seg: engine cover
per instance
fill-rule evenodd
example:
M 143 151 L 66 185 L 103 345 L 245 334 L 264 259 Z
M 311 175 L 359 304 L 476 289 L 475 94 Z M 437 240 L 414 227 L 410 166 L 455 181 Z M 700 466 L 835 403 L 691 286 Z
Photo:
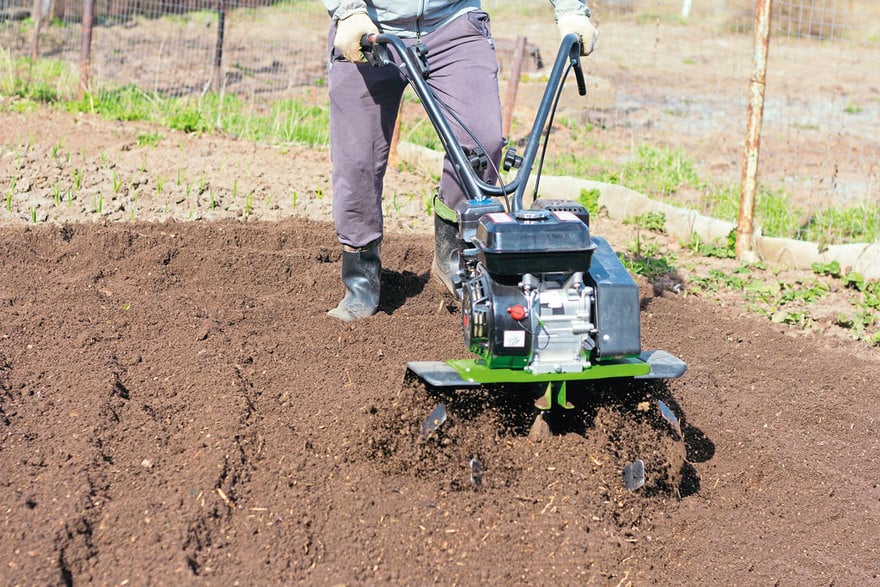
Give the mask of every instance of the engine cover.
M 484 214 L 480 219 L 473 242 L 477 249 L 477 258 L 490 273 L 511 275 L 528 273 L 539 274 L 554 272 L 583 272 L 588 269 L 592 252 L 595 247 L 591 240 L 588 226 L 574 213 L 562 210 L 530 209 L 518 211 L 512 214 L 501 212 Z

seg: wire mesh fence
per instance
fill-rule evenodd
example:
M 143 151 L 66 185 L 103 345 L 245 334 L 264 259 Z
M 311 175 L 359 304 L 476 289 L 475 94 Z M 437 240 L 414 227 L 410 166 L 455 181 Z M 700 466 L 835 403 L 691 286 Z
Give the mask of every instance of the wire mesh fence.
M 599 51 L 588 65 L 591 75 L 608 81 L 612 89 L 608 102 L 593 106 L 583 121 L 616 131 L 623 144 L 650 142 L 684 150 L 708 176 L 734 184 L 740 175 L 753 46 L 755 0 L 596 0 L 589 2 L 601 33 Z M 796 203 L 811 207 L 833 204 L 879 203 L 880 125 L 880 4 L 874 0 L 773 0 L 760 182 L 772 189 L 786 190 Z M 213 90 L 255 100 L 269 100 L 294 88 L 324 85 L 328 16 L 318 0 L 96 0 L 90 68 L 92 85 L 129 84 L 166 96 L 198 95 Z M 83 0 L 0 0 L 0 45 L 14 55 L 29 55 L 35 46 L 39 56 L 77 64 L 81 53 Z M 549 3 L 526 0 L 486 0 L 484 4 L 502 24 L 516 15 L 551 15 Z M 515 38 L 521 31 L 495 26 L 496 37 Z M 548 56 L 553 53 L 552 40 L 534 39 Z M 33 14 L 42 15 L 37 28 Z

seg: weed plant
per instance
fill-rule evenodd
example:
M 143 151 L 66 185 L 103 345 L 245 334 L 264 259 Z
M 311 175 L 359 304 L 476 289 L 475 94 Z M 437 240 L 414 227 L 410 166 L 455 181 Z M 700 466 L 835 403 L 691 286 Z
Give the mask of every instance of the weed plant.
M 880 346 L 880 280 L 865 280 L 861 274 L 853 272 L 844 273 L 837 261 L 827 263 L 815 263 L 812 269 L 817 278 L 794 281 L 784 281 L 768 276 L 766 265 L 745 263 L 729 273 L 713 268 L 705 277 L 692 277 L 689 281 L 687 291 L 691 293 L 714 295 L 726 289 L 739 291 L 745 300 L 747 309 L 764 316 L 775 322 L 803 328 L 811 328 L 816 319 L 812 314 L 812 306 L 829 295 L 834 289 L 845 288 L 853 291 L 857 294 L 849 297 L 852 310 L 840 312 L 834 319 L 835 324 L 849 332 L 852 338 L 861 340 L 872 346 Z

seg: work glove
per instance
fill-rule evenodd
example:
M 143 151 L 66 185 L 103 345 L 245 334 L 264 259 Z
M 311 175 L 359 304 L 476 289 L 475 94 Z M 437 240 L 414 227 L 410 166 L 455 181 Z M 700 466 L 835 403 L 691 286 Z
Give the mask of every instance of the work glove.
M 578 14 L 568 14 L 559 17 L 557 21 L 557 26 L 562 37 L 571 34 L 577 35 L 581 40 L 581 55 L 586 56 L 593 52 L 595 48 L 598 36 L 598 32 L 587 16 Z
M 334 47 L 341 52 L 345 59 L 353 63 L 367 63 L 366 58 L 362 52 L 361 39 L 365 34 L 378 34 L 378 27 L 365 12 L 355 12 L 337 22 L 337 29 L 334 41 Z

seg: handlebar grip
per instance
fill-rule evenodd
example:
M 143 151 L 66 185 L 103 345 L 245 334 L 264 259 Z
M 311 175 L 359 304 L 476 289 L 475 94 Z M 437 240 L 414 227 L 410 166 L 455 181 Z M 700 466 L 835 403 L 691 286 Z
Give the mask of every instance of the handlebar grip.
M 378 35 L 375 33 L 369 33 L 363 35 L 360 40 L 360 44 L 363 49 L 370 49 L 376 42 Z

